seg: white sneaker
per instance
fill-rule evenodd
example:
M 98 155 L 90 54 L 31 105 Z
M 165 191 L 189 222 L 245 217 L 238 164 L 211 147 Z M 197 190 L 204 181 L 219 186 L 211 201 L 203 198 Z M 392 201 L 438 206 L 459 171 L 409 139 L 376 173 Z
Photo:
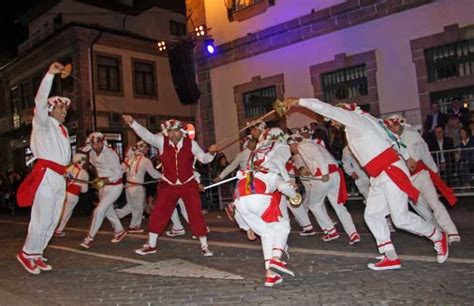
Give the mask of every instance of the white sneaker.
M 459 243 L 461 242 L 461 238 L 459 234 L 452 234 L 448 235 L 448 242 L 450 246 L 453 243 Z
M 207 257 L 212 257 L 214 255 L 209 249 L 207 245 L 205 245 L 201 247 L 201 251 L 204 256 Z
M 173 229 L 169 231 L 166 231 L 166 235 L 170 237 L 181 236 L 181 235 L 185 235 L 185 230 L 183 229 L 177 230 Z

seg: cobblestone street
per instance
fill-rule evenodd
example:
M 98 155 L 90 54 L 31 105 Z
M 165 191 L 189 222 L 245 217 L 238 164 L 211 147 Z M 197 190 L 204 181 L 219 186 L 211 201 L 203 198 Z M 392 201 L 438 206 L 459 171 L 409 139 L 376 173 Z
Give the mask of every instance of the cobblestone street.
M 358 202 L 350 202 L 348 207 L 362 236 L 362 242 L 355 246 L 349 246 L 347 237 L 343 236 L 337 240 L 327 243 L 321 241 L 321 233 L 315 236 L 301 237 L 295 224 L 289 240 L 291 257 L 288 264 L 295 273 L 296 277 L 285 277 L 282 286 L 267 289 L 263 285 L 264 268 L 259 241 L 248 242 L 246 236 L 221 214 L 213 213 L 206 215 L 211 230 L 209 238 L 214 257 L 206 258 L 200 254 L 198 242 L 191 239 L 190 231 L 180 238 L 160 237 L 158 254 L 142 257 L 132 252 L 144 242 L 145 234 L 128 235 L 119 245 L 110 243 L 112 233 L 109 222 L 105 221 L 92 249 L 85 251 L 78 245 L 85 236 L 90 219 L 85 217 L 72 217 L 65 238 L 53 238 L 45 255 L 54 267 L 53 271 L 34 276 L 25 272 L 14 257 L 26 237 L 27 218 L 0 215 L 0 237 L 2 245 L 0 256 L 0 305 L 75 305 L 96 304 L 113 305 L 134 304 L 138 305 L 163 304 L 256 304 L 281 305 L 294 304 L 303 305 L 326 304 L 386 304 L 391 303 L 438 304 L 471 304 L 474 299 L 474 208 L 472 199 L 465 198 L 450 212 L 460 231 L 462 242 L 451 247 L 449 260 L 443 265 L 435 263 L 435 254 L 431 241 L 398 231 L 392 236 L 402 260 L 402 271 L 375 272 L 367 269 L 367 264 L 377 256 L 375 243 L 362 220 L 363 205 Z

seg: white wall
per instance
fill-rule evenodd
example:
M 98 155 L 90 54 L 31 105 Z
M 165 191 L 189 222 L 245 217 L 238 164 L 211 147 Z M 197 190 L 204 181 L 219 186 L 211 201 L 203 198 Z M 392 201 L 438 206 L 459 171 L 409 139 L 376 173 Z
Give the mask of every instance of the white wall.
M 256 32 L 281 23 L 310 13 L 312 9 L 317 11 L 346 1 L 344 0 L 277 0 L 275 5 L 268 8 L 264 13 L 242 21 L 240 22 L 236 21 L 228 22 L 227 12 L 224 0 L 205 0 L 206 22 L 208 27 L 211 28 L 210 33 L 213 37 L 218 45 L 245 35 Z
M 233 93 L 233 86 L 248 82 L 255 76 L 266 77 L 284 72 L 286 96 L 313 97 L 313 89 L 310 81 L 309 66 L 320 63 L 333 60 L 335 54 L 344 53 L 348 55 L 376 49 L 377 59 L 377 82 L 381 114 L 390 113 L 419 107 L 419 103 L 415 69 L 411 57 L 410 40 L 441 32 L 445 26 L 458 23 L 460 28 L 473 23 L 474 7 L 472 0 L 439 0 L 437 2 L 346 29 L 312 39 L 216 68 L 211 71 L 215 126 L 217 142 L 238 130 Z M 291 115 L 288 119 L 289 127 L 302 126 L 302 116 Z M 239 149 L 235 145 L 226 153 L 234 153 Z M 282 1 L 278 1 L 276 7 Z

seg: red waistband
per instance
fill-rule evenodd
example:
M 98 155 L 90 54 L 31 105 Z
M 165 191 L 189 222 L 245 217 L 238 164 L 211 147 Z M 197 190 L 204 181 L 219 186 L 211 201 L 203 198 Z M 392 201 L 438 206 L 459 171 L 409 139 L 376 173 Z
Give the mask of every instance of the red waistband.
M 34 167 L 38 167 L 38 169 L 43 168 L 43 167 L 48 168 L 61 175 L 65 175 L 64 174 L 66 171 L 66 166 L 60 164 L 49 160 L 43 159 L 38 159 Z
M 328 167 L 328 174 L 330 174 L 338 171 L 339 168 L 338 165 L 334 164 L 329 164 Z M 315 174 L 315 176 L 321 176 L 322 174 L 320 169 L 318 168 Z
M 387 148 L 387 149 L 374 158 L 365 165 L 364 168 L 367 173 L 370 177 L 377 177 L 393 163 L 399 160 L 399 157 L 396 151 L 392 148 Z
M 77 196 L 81 193 L 81 186 L 76 184 L 74 184 L 70 183 L 72 184 L 68 184 L 66 190 L 67 192 Z

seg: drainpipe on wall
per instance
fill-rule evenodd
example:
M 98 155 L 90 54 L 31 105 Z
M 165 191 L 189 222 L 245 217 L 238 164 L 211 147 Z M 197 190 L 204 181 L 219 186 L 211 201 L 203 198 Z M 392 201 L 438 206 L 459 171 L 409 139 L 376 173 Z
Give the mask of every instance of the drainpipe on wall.
M 90 97 L 92 104 L 93 117 L 92 132 L 95 132 L 97 128 L 97 124 L 96 103 L 95 95 L 94 76 L 93 69 L 94 65 L 93 48 L 96 43 L 101 37 L 103 33 L 102 31 L 99 31 L 99 33 L 97 36 L 92 42 L 89 48 L 89 74 L 91 82 L 90 83 L 90 89 L 91 97 Z

